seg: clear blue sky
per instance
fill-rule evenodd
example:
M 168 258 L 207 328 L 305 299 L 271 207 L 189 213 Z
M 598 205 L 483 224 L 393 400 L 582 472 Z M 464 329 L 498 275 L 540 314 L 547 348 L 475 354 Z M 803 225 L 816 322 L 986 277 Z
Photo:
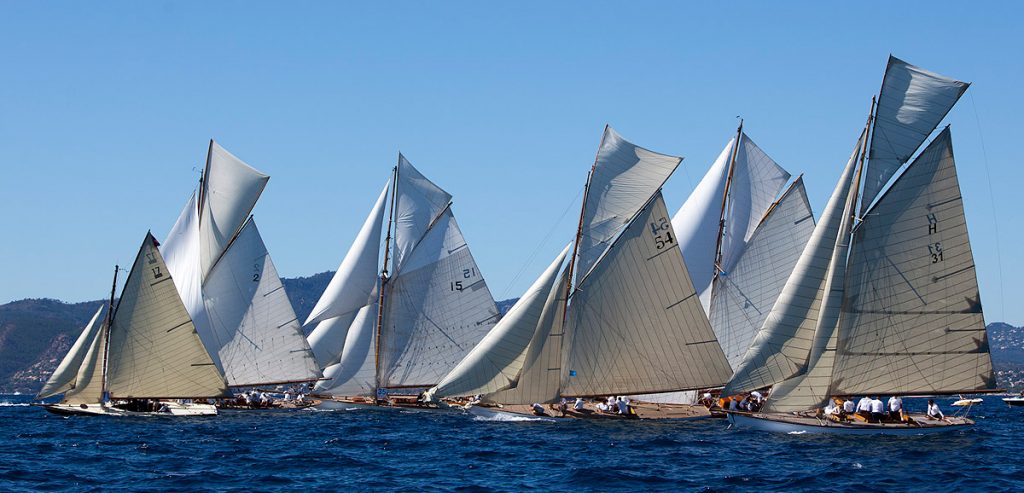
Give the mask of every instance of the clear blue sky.
M 804 172 L 816 214 L 824 206 L 866 116 L 870 98 L 878 89 L 889 52 L 925 68 L 975 83 L 949 116 L 987 319 L 1024 324 L 1023 243 L 1019 206 L 1024 180 L 1019 151 L 1024 45 L 1017 31 L 1024 9 L 1016 4 L 849 2 L 843 4 L 751 2 L 618 2 L 454 3 L 389 2 L 382 8 L 339 2 L 151 2 L 1 2 L 0 20 L 0 303 L 28 297 L 53 297 L 76 302 L 106 295 L 112 263 L 130 264 L 147 229 L 163 239 L 193 189 L 211 137 L 272 178 L 254 214 L 282 276 L 300 276 L 336 268 L 402 150 L 420 170 L 454 195 L 454 211 L 496 298 L 517 297 L 574 233 L 579 194 L 606 122 L 637 144 L 687 158 L 664 190 L 671 210 L 678 207 L 735 130 L 737 114 L 745 117 L 748 134 L 793 175 Z

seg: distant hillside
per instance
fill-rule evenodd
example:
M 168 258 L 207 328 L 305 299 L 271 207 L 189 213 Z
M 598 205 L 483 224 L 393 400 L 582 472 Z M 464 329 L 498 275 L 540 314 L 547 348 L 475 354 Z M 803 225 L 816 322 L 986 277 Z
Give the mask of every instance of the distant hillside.
M 0 305 L 0 393 L 20 392 L 33 394 L 40 388 L 69 349 L 97 308 L 106 302 L 101 300 L 78 303 L 67 303 L 52 299 L 27 299 Z M 333 276 L 333 270 L 306 277 L 281 279 L 300 323 L 306 319 Z M 503 314 L 514 304 L 514 299 L 497 302 Z

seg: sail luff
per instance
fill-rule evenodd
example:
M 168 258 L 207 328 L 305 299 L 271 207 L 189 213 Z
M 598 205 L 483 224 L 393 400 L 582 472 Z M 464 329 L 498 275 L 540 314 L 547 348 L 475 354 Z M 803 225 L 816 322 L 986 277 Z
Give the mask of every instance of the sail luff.
M 64 393 L 62 403 L 71 404 L 95 404 L 103 401 L 105 389 L 104 366 L 106 359 L 107 338 L 109 331 L 105 320 L 99 323 L 99 329 L 94 335 L 89 344 L 85 357 L 77 371 L 75 378 L 75 386 Z

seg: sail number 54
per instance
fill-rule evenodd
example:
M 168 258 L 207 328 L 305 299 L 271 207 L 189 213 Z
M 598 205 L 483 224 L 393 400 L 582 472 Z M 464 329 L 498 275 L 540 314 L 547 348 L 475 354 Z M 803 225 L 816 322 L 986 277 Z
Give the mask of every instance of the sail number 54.
M 650 223 L 651 232 L 654 238 L 656 248 L 660 250 L 676 242 L 670 227 L 670 223 L 667 218 L 663 217 Z

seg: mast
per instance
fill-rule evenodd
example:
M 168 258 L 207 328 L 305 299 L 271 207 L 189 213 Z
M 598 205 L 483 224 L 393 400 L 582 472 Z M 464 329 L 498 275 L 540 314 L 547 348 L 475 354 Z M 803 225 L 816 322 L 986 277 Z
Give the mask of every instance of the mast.
M 604 143 L 604 135 L 607 135 L 608 125 L 606 124 L 602 139 L 597 152 L 591 169 L 588 173 L 583 196 L 580 215 L 576 237 L 575 238 L 573 250 L 568 267 L 568 272 L 566 284 L 566 294 L 563 315 L 563 323 L 568 315 L 567 306 L 572 293 L 573 275 L 578 252 L 579 244 L 582 236 L 582 232 L 587 201 L 592 177 L 596 169 L 601 149 Z
M 384 309 L 385 290 L 384 287 L 388 280 L 388 265 L 390 249 L 391 235 L 391 230 L 394 220 L 397 191 L 398 173 L 398 164 L 393 168 L 392 189 L 392 199 L 390 207 L 387 231 L 386 236 L 385 243 L 383 264 L 380 279 L 381 281 L 379 289 L 378 304 L 378 311 L 375 332 L 376 333 L 374 348 L 376 387 L 379 388 L 380 380 L 380 347 L 381 333 Z M 375 402 L 376 400 L 376 390 L 375 392 Z
M 214 144 L 214 140 L 210 139 L 207 158 L 205 166 L 200 178 L 200 184 L 199 199 L 197 203 L 197 212 L 202 210 L 202 207 L 206 198 L 206 188 L 207 186 L 206 179 L 209 175 L 209 171 L 212 158 L 212 148 Z M 199 214 L 199 221 L 203 220 L 201 214 Z
M 714 264 L 714 271 L 713 280 L 716 278 L 721 270 L 723 238 L 726 218 L 726 210 L 728 203 L 728 198 L 734 173 L 734 169 L 739 147 L 742 138 L 743 122 L 742 117 L 738 127 L 724 189 L 722 199 L 719 226 L 719 230 L 716 239 L 716 246 Z
M 102 376 L 102 386 L 101 395 L 107 395 L 107 375 L 108 363 L 107 358 L 109 347 L 109 342 L 110 326 L 112 319 L 112 315 L 117 282 L 117 274 L 120 266 L 115 265 L 114 273 L 110 297 L 108 303 L 108 307 L 104 322 L 104 327 L 100 328 L 105 332 L 101 335 L 104 339 L 104 346 Z

